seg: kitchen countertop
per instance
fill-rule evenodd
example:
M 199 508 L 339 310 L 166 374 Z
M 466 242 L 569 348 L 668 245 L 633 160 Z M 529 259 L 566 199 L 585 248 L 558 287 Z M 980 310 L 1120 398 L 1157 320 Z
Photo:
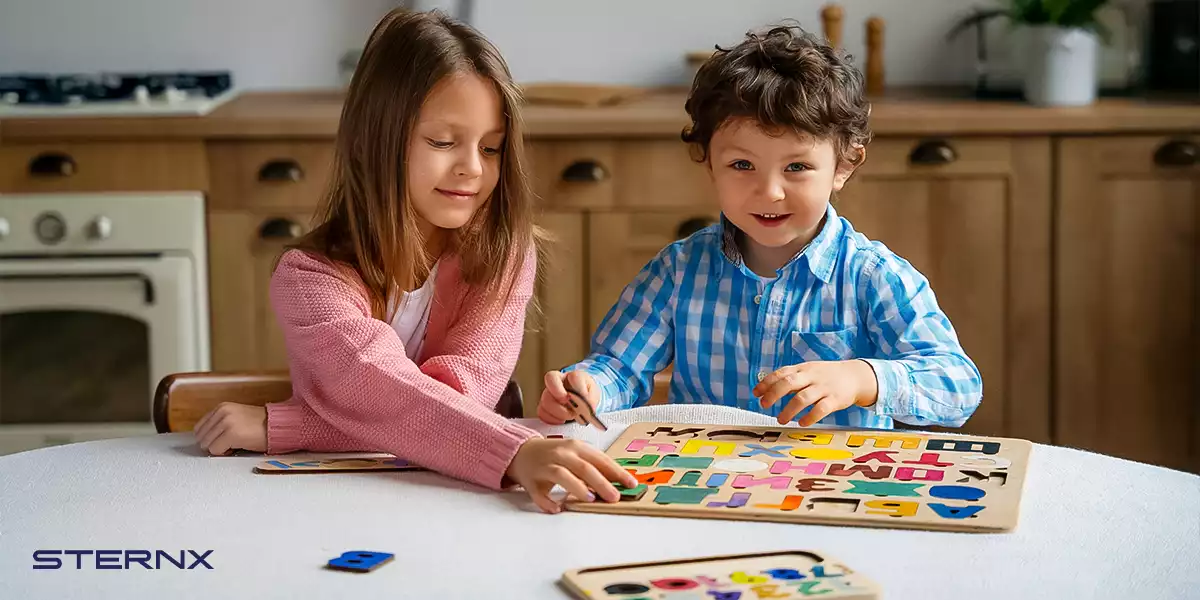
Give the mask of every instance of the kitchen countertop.
M 1024 135 L 1200 131 L 1200 101 L 1121 99 L 1103 99 L 1088 108 L 1040 108 L 1018 102 L 973 100 L 963 91 L 900 90 L 873 100 L 871 123 L 876 135 Z M 5 143 L 68 140 L 331 138 L 336 134 L 343 98 L 342 91 L 308 92 L 247 92 L 203 117 L 179 117 L 19 118 L 0 121 L 0 139 Z M 533 138 L 596 136 L 641 137 L 677 137 L 688 120 L 683 109 L 684 90 L 664 90 L 614 107 L 580 108 L 534 105 L 525 108 L 526 135 Z

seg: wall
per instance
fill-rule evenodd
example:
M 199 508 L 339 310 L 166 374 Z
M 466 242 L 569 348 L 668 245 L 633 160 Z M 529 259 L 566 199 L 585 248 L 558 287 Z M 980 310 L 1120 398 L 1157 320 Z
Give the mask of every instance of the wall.
M 236 86 L 259 88 L 296 88 L 336 86 L 339 82 L 338 60 L 347 49 L 361 44 L 379 17 L 397 3 L 391 0 L 0 0 L 0 73 L 36 71 L 57 73 L 134 70 L 189 70 L 212 69 L 233 70 Z
M 360 45 L 378 18 L 401 0 L 0 0 L 0 73 L 18 71 L 83 72 L 103 70 L 226 69 L 234 71 L 236 83 L 243 88 L 294 88 L 338 86 L 338 60 L 346 51 Z M 565 80 L 639 84 L 677 84 L 685 82 L 684 53 L 736 42 L 747 29 L 790 17 L 816 33 L 822 31 L 819 16 L 824 0 L 474 0 L 472 21 L 501 48 L 519 82 Z M 972 41 L 969 35 L 949 46 L 943 39 L 953 22 L 975 6 L 991 4 L 997 0 L 838 0 L 845 13 L 844 44 L 860 60 L 864 53 L 864 20 L 874 14 L 886 22 L 886 66 L 889 84 L 966 82 L 972 79 Z M 415 0 L 418 8 L 443 7 L 454 13 L 459 0 Z

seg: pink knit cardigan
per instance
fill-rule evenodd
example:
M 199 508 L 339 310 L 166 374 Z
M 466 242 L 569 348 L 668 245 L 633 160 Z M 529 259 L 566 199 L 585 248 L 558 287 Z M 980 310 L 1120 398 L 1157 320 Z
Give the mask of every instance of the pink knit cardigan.
M 277 454 L 303 450 L 322 452 L 355 451 L 388 452 L 446 475 L 500 490 L 508 466 L 523 442 L 540 434 L 495 413 L 496 404 L 514 369 L 523 337 L 526 307 L 532 294 L 536 267 L 535 254 L 531 251 L 506 304 L 488 313 L 483 307 L 484 294 L 462 281 L 459 260 L 445 255 L 439 264 L 424 345 L 415 362 L 407 357 L 402 343 L 390 324 L 372 317 L 368 296 L 360 278 L 354 271 L 294 249 L 283 254 L 271 280 L 270 299 L 282 329 L 288 354 L 294 396 L 287 401 L 267 405 L 267 452 Z

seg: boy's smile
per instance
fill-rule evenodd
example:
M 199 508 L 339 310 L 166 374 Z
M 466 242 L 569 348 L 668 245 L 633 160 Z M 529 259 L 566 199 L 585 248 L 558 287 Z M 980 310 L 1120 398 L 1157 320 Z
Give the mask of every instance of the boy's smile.
M 709 167 L 722 212 L 744 235 L 744 247 L 740 249 L 749 268 L 760 275 L 771 276 L 809 243 L 819 230 L 832 193 L 842 188 L 855 167 L 839 159 L 831 141 L 793 132 L 766 132 L 752 118 L 731 119 L 713 133 L 709 151 Z

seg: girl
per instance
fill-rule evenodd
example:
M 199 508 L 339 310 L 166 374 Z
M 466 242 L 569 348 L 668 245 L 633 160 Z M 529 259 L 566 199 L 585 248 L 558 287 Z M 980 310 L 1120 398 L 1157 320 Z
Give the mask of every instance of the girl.
M 532 222 L 532 200 L 524 174 L 518 93 L 501 55 L 478 32 L 439 13 L 390 12 L 372 32 L 348 91 L 339 128 L 330 185 L 318 214 L 317 226 L 281 256 L 271 282 L 271 300 L 286 341 L 294 397 L 264 408 L 225 403 L 204 417 L 195 428 L 199 446 L 214 455 L 236 448 L 271 453 L 362 450 L 388 452 L 450 476 L 497 489 L 518 483 L 545 512 L 561 510 L 547 494 L 555 483 L 577 498 L 620 499 L 610 480 L 634 487 L 634 478 L 596 448 L 571 440 L 550 440 L 495 413 L 495 406 L 515 367 L 535 278 L 538 234 Z

